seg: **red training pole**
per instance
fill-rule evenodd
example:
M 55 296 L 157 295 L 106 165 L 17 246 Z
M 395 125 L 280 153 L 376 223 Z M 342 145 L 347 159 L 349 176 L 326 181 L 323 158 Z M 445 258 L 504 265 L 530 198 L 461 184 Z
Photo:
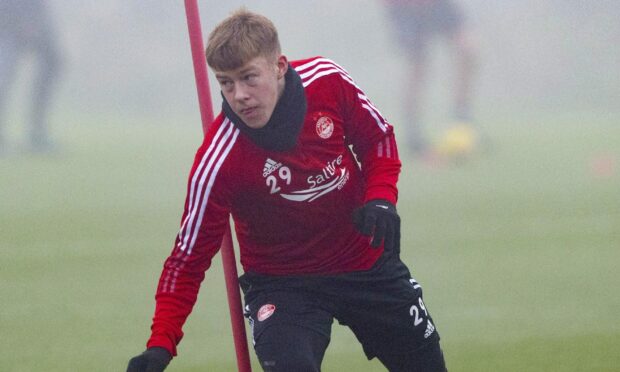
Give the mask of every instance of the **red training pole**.
M 236 262 L 231 236 L 230 228 L 227 228 L 222 242 L 221 251 L 230 313 L 238 368 L 239 372 L 251 372 L 251 368 L 239 289 Z M 206 61 L 204 54 L 204 45 L 197 0 L 185 0 L 185 7 L 197 90 L 203 130 L 206 134 L 207 129 L 213 120 L 213 111 L 209 85 Z
M 204 45 L 199 12 L 197 0 L 185 0 L 185 5 L 187 22 L 196 83 L 203 130 L 206 134 L 207 129 L 214 119 L 207 69 L 206 59 L 204 55 Z

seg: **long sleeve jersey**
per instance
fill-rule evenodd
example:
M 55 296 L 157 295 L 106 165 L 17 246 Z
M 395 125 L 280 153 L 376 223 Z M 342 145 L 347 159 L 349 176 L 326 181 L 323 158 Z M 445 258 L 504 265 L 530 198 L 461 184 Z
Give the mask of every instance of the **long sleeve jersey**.
M 182 327 L 194 304 L 204 275 L 220 246 L 231 214 L 239 244 L 240 260 L 244 270 L 270 275 L 304 275 L 335 274 L 369 269 L 382 253 L 383 248 L 370 248 L 369 238 L 357 232 L 352 222 L 353 210 L 369 200 L 382 199 L 397 203 L 397 181 L 401 166 L 392 127 L 373 105 L 344 69 L 328 59 L 317 57 L 290 63 L 301 78 L 307 104 L 307 111 L 296 145 L 288 151 L 271 151 L 258 146 L 242 133 L 224 113 L 220 113 L 206 134 L 204 141 L 198 150 L 189 177 L 186 200 L 180 228 L 172 253 L 165 262 L 156 294 L 156 308 L 148 347 L 162 346 L 176 356 L 176 346 L 182 337 Z

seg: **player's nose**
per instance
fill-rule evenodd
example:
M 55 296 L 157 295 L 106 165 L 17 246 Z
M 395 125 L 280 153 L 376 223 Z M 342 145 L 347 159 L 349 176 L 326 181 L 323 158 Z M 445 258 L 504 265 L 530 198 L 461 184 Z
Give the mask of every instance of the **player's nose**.
M 238 86 L 235 90 L 234 95 L 234 99 L 239 102 L 242 102 L 247 100 L 250 96 L 248 90 L 246 89 L 242 86 Z

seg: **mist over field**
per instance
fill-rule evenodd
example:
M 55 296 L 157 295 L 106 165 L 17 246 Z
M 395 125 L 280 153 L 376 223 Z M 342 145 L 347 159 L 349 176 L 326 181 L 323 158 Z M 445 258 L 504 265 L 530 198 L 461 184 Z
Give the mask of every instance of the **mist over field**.
M 620 27 L 617 21 L 620 11 L 614 1 L 491 1 L 471 0 L 464 3 L 467 20 L 479 50 L 476 106 L 481 114 L 498 109 L 507 111 L 564 112 L 568 110 L 600 110 L 616 111 L 620 94 L 619 49 Z M 138 2 L 130 1 L 85 2 L 68 0 L 51 2 L 64 54 L 64 75 L 54 118 L 60 123 L 66 113 L 102 113 L 109 115 L 138 114 L 158 118 L 196 115 L 193 85 L 193 74 L 187 39 L 183 5 L 181 1 Z M 336 2 L 326 0 L 291 2 L 275 1 L 253 1 L 247 8 L 269 15 L 279 29 L 284 53 L 291 59 L 320 55 L 327 56 L 347 68 L 377 105 L 398 125 L 405 125 L 397 112 L 405 61 L 393 34 L 388 16 L 380 1 L 345 0 Z M 439 42 L 434 56 L 438 63 L 430 70 L 435 93 L 429 105 L 444 104 L 452 73 L 447 48 Z M 226 5 L 208 1 L 200 1 L 204 37 L 217 22 L 245 2 L 229 0 Z M 214 88 L 214 97 L 220 97 Z
M 410 155 L 402 136 L 408 123 L 401 105 L 407 64 L 382 0 L 301 1 L 259 0 L 250 2 L 234 1 L 199 1 L 205 42 L 211 27 L 241 5 L 268 16 L 279 29 L 283 53 L 292 60 L 322 55 L 344 66 L 396 130 L 403 163 L 398 207 L 403 220 L 403 258 L 424 288 L 425 299 L 439 330 L 450 371 L 612 371 L 618 369 L 620 340 L 617 262 L 620 258 L 620 6 L 615 0 L 461 1 L 478 55 L 474 94 L 474 125 L 490 139 L 491 147 L 457 163 L 433 169 Z M 59 151 L 47 155 L 22 152 L 33 77 L 37 66 L 31 57 L 21 61 L 5 108 L 5 138 L 16 150 L 0 156 L 0 335 L 8 335 L 0 352 L 0 371 L 123 371 L 129 358 L 144 349 L 154 305 L 153 297 L 163 261 L 171 249 L 182 211 L 188 173 L 202 134 L 183 1 L 103 1 L 49 0 L 61 52 L 62 71 L 50 116 L 51 132 Z M 171 371 L 236 370 L 219 255 L 208 273 Z M 440 41 L 432 48 L 428 94 L 423 105 L 424 128 L 435 138 L 449 126 L 453 70 L 451 51 Z M 358 343 L 346 328 L 334 325 L 332 342 L 325 358 L 324 371 L 382 371 L 378 361 L 367 362 Z M 215 111 L 219 113 L 220 94 L 211 78 Z

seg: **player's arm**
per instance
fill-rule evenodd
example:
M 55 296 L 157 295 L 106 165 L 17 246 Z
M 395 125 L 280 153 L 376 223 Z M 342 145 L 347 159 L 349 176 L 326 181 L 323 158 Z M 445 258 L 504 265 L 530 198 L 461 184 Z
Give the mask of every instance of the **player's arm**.
M 396 204 L 398 197 L 397 183 L 401 165 L 392 125 L 388 122 L 347 73 L 343 72 L 340 76 L 341 94 L 341 105 L 345 122 L 345 133 L 347 144 L 351 145 L 354 152 L 360 164 L 364 179 L 366 183 L 365 196 L 365 201 L 380 199 Z
M 131 360 L 130 365 L 138 358 L 138 362 L 152 362 L 159 366 L 166 355 L 170 358 L 177 355 L 177 345 L 183 337 L 182 328 L 196 301 L 200 285 L 204 278 L 206 270 L 210 267 L 212 259 L 219 249 L 225 229 L 228 225 L 229 207 L 229 198 L 225 172 L 222 168 L 222 162 L 216 161 L 222 159 L 222 147 L 213 141 L 206 141 L 198 151 L 189 177 L 186 200 L 180 228 L 171 254 L 165 261 L 155 297 L 156 305 L 151 331 L 151 335 L 147 343 L 148 351 Z
M 398 197 L 397 182 L 401 167 L 398 151 L 394 135 L 393 128 L 346 72 L 342 69 L 342 74 L 339 74 L 341 89 L 340 105 L 345 119 L 345 133 L 347 144 L 351 145 L 352 149 L 360 163 L 362 173 L 365 183 L 364 205 L 356 210 L 354 216 L 354 222 L 359 231 L 364 235 L 373 236 L 371 243 L 372 247 L 379 247 L 383 241 L 386 249 L 399 249 L 400 220 L 395 207 Z

